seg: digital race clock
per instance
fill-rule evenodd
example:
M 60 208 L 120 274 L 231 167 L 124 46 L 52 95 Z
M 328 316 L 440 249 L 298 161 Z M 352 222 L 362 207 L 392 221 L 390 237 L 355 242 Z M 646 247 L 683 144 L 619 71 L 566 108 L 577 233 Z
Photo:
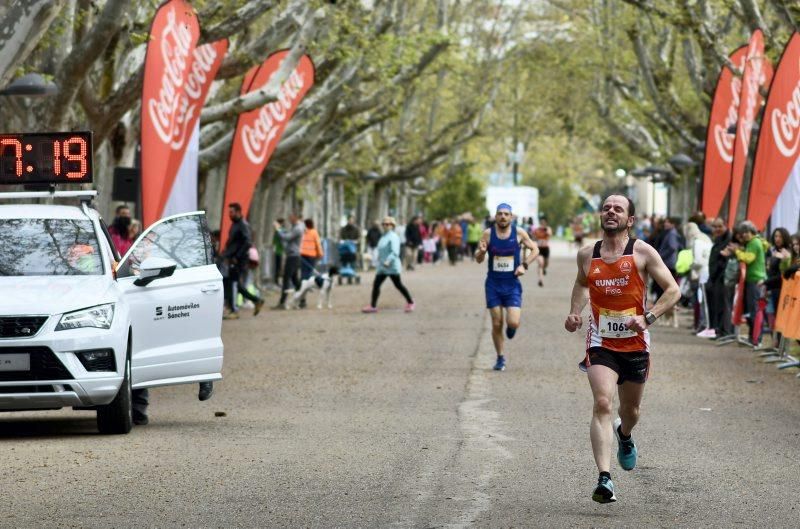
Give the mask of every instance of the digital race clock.
M 91 183 L 93 179 L 92 156 L 92 132 L 49 132 L 38 133 L 0 134 L 0 184 L 57 183 Z

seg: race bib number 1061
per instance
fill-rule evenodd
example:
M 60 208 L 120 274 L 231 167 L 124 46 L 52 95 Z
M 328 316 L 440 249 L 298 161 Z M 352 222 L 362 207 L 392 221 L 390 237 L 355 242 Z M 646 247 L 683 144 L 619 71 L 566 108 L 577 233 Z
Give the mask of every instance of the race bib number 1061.
M 631 309 L 623 311 L 616 311 L 599 308 L 599 333 L 602 338 L 609 338 L 613 339 L 620 338 L 628 338 L 636 336 L 638 333 L 627 328 L 626 324 L 628 320 L 636 314 L 635 309 Z

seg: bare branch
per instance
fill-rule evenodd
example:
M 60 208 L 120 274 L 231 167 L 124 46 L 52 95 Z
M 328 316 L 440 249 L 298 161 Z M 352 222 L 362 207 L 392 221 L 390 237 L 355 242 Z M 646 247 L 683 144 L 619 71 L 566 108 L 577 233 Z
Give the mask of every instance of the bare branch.
M 230 17 L 223 21 L 208 28 L 201 27 L 201 31 L 198 46 L 210 42 L 214 42 L 231 36 L 239 32 L 257 20 L 260 16 L 274 7 L 278 4 L 274 1 L 263 0 L 248 2 L 235 11 Z M 203 20 L 205 17 L 201 13 L 198 19 Z
M 49 113 L 51 120 L 50 126 L 57 130 L 65 126 L 67 115 L 61 109 L 69 108 L 75 99 L 79 89 L 92 65 L 103 53 L 115 34 L 124 23 L 126 13 L 132 9 L 132 4 L 126 0 L 108 0 L 96 22 L 90 31 L 68 55 L 56 73 L 56 82 L 60 88 L 58 94 L 49 101 L 49 108 L 54 110 Z
M 206 124 L 229 118 L 259 107 L 271 102 L 277 101 L 281 86 L 295 69 L 301 58 L 305 54 L 309 40 L 313 38 L 318 23 L 324 16 L 324 10 L 319 9 L 309 17 L 300 32 L 296 37 L 291 49 L 283 60 L 280 67 L 263 87 L 226 102 L 206 108 L 201 112 L 201 120 Z
M 14 74 L 14 70 L 19 64 L 23 63 L 45 34 L 65 3 L 65 0 L 23 0 L 13 3 L 0 22 L 0 86 L 5 86 Z

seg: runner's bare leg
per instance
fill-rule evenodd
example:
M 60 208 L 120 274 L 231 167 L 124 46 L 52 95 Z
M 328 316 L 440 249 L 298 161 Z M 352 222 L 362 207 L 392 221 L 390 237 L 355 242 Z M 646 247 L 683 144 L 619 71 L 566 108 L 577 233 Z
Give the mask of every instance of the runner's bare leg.
M 545 261 L 544 259 L 541 255 L 536 258 L 537 266 L 537 274 L 539 282 L 543 281 L 544 272 L 545 266 Z
M 496 352 L 498 356 L 503 355 L 504 347 L 503 324 L 503 308 L 500 306 L 489 309 L 492 320 L 492 338 Z
M 507 326 L 513 329 L 517 329 L 520 325 L 521 315 L 521 309 L 518 307 L 508 307 L 506 310 L 506 316 Z
M 645 384 L 626 381 L 622 384 L 618 386 L 619 404 L 619 416 L 622 420 L 621 429 L 623 435 L 630 436 L 632 430 L 638 422 L 640 413 L 640 404 L 642 400 Z
M 591 365 L 588 369 L 588 376 L 594 399 L 593 415 L 590 426 L 590 437 L 595 461 L 599 472 L 610 472 L 613 430 L 613 407 L 614 391 L 617 384 L 618 374 L 611 369 L 602 365 Z

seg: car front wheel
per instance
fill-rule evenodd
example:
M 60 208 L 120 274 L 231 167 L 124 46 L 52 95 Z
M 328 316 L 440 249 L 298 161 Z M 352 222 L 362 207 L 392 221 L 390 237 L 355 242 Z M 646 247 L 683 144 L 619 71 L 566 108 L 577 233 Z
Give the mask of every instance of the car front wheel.
M 112 402 L 107 405 L 97 407 L 97 423 L 100 433 L 105 434 L 128 434 L 133 427 L 132 410 L 131 366 L 130 350 L 126 356 L 124 375 L 123 381 L 118 393 Z

